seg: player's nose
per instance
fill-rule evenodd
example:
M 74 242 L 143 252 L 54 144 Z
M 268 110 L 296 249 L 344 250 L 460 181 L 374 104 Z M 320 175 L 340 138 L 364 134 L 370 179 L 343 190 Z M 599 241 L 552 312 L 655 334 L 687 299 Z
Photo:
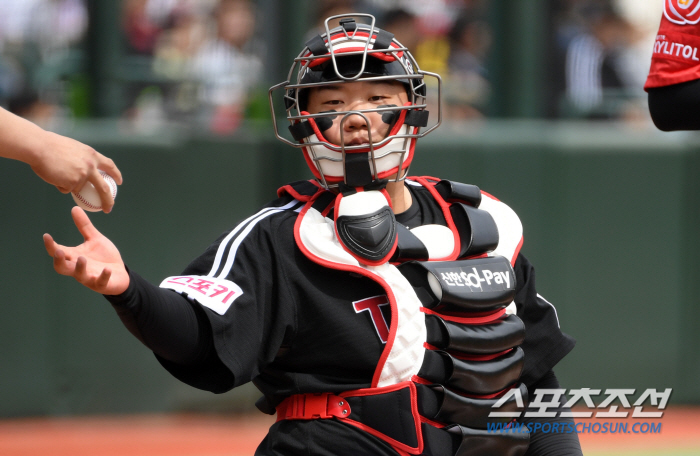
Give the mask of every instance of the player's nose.
M 367 129 L 370 124 L 366 114 L 353 113 L 349 113 L 344 116 L 343 121 L 343 127 L 345 131 L 351 131 L 358 130 Z

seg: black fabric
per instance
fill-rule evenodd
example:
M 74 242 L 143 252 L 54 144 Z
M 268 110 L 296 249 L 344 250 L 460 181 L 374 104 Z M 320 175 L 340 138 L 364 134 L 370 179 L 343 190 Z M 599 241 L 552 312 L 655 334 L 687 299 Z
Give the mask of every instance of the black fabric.
M 648 102 L 650 114 L 655 125 L 662 131 L 695 130 L 700 130 L 700 95 L 700 79 L 662 87 L 648 89 Z
M 137 277 L 123 295 L 108 298 L 116 307 L 126 325 L 151 348 L 158 351 L 159 360 L 169 372 L 189 385 L 214 392 L 222 392 L 251 380 L 266 397 L 261 403 L 268 412 L 285 397 L 294 394 L 316 392 L 340 392 L 369 387 L 384 345 L 369 311 L 356 311 L 354 303 L 384 295 L 384 289 L 368 277 L 327 268 L 311 261 L 296 247 L 294 228 L 300 206 L 287 194 L 220 237 L 184 270 L 183 275 L 223 275 L 243 290 L 223 315 L 168 290 L 160 290 Z M 331 419 L 308 421 L 283 421 L 275 424 L 256 454 L 263 455 L 397 455 L 388 445 L 360 430 Z M 556 364 L 575 344 L 558 329 L 555 309 L 537 295 L 533 268 L 521 254 L 515 266 L 518 285 L 515 301 L 528 333 L 522 346 L 525 353 L 523 380 L 530 387 Z M 412 208 L 396 217 L 403 224 L 410 227 L 434 223 L 446 225 L 440 209 L 427 190 L 421 187 L 409 186 L 413 201 Z M 381 307 L 383 320 L 391 321 L 387 305 Z M 425 454 L 429 454 L 434 442 L 428 442 Z M 177 337 L 171 335 L 177 327 Z
M 525 339 L 521 346 L 525 352 L 525 364 L 520 379 L 530 388 L 537 380 L 541 378 L 575 347 L 575 339 L 561 331 L 555 307 L 536 292 L 535 268 L 521 253 L 517 258 L 514 268 L 516 273 L 517 289 L 516 295 L 514 300 L 517 307 L 517 314 L 525 325 L 526 330 Z
M 185 364 L 199 363 L 213 347 L 211 329 L 204 319 L 197 316 L 201 311 L 200 307 L 192 304 L 183 296 L 175 292 L 157 287 L 149 283 L 136 273 L 129 270 L 130 284 L 128 288 L 123 294 L 116 296 L 105 296 L 113 306 L 126 328 L 146 346 L 164 359 Z
M 447 226 L 447 222 L 441 210 L 427 189 L 414 185 L 406 184 L 412 198 L 412 204 L 409 209 L 401 213 L 395 215 L 397 222 L 402 224 L 410 229 L 427 224 L 437 224 Z
M 547 418 L 522 417 L 518 421 L 534 429 L 535 423 L 545 424 L 543 423 L 558 424 L 558 429 L 566 429 L 567 432 L 553 432 L 549 433 L 539 432 L 530 432 L 530 445 L 525 456 L 583 456 L 577 432 L 568 432 L 569 429 L 573 430 L 574 422 L 573 418 L 563 418 L 559 416 L 562 411 L 570 411 L 570 409 L 562 407 L 569 399 L 563 394 L 560 401 L 560 406 L 556 408 L 548 408 L 548 411 L 557 411 L 557 417 Z M 535 389 L 559 389 L 561 387 L 553 371 L 548 371 L 543 377 L 529 387 L 529 394 L 532 399 Z

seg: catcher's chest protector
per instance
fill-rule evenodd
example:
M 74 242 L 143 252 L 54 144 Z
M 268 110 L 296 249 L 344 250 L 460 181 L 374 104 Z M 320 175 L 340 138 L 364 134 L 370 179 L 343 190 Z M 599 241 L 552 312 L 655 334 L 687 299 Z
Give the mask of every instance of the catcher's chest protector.
M 516 314 L 514 299 L 516 287 L 513 265 L 522 244 L 522 226 L 516 214 L 506 205 L 472 185 L 419 177 L 409 179 L 406 185 L 421 185 L 428 189 L 442 209 L 448 226 L 425 225 L 410 230 L 398 224 L 383 229 L 381 243 L 392 246 L 368 260 L 350 249 L 338 230 L 338 195 L 322 189 L 306 195 L 289 185 L 284 190 L 307 202 L 295 222 L 295 239 L 300 249 L 311 260 L 326 267 L 361 274 L 379 283 L 385 290 L 391 309 L 391 320 L 386 344 L 375 371 L 370 388 L 333 395 L 329 393 L 296 395 L 286 399 L 278 407 L 278 419 L 307 419 L 334 418 L 359 427 L 388 443 L 401 454 L 510 455 L 522 455 L 528 447 L 529 436 L 526 431 L 497 433 L 487 432 L 487 422 L 509 421 L 508 418 L 488 418 L 493 406 L 511 387 L 521 390 L 499 407 L 497 412 L 516 412 L 526 406 L 527 390 L 519 380 L 524 361 L 521 345 L 525 335 L 524 324 Z M 326 216 L 334 209 L 336 221 Z

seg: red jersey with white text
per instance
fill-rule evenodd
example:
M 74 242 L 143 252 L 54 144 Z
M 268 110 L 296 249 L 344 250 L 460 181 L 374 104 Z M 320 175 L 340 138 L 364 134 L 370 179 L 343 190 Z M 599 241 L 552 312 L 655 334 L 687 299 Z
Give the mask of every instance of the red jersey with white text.
M 654 45 L 651 66 L 645 86 L 645 90 L 690 81 L 700 78 L 700 17 L 700 0 L 665 0 L 664 9 L 658 33 Z

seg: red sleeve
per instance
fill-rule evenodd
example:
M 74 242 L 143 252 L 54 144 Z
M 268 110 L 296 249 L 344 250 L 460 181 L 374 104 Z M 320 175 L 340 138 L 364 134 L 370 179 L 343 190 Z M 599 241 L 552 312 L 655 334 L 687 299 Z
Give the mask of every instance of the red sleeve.
M 650 69 L 644 90 L 700 79 L 700 16 L 700 0 L 665 0 L 664 9 L 658 33 L 654 45 Z

